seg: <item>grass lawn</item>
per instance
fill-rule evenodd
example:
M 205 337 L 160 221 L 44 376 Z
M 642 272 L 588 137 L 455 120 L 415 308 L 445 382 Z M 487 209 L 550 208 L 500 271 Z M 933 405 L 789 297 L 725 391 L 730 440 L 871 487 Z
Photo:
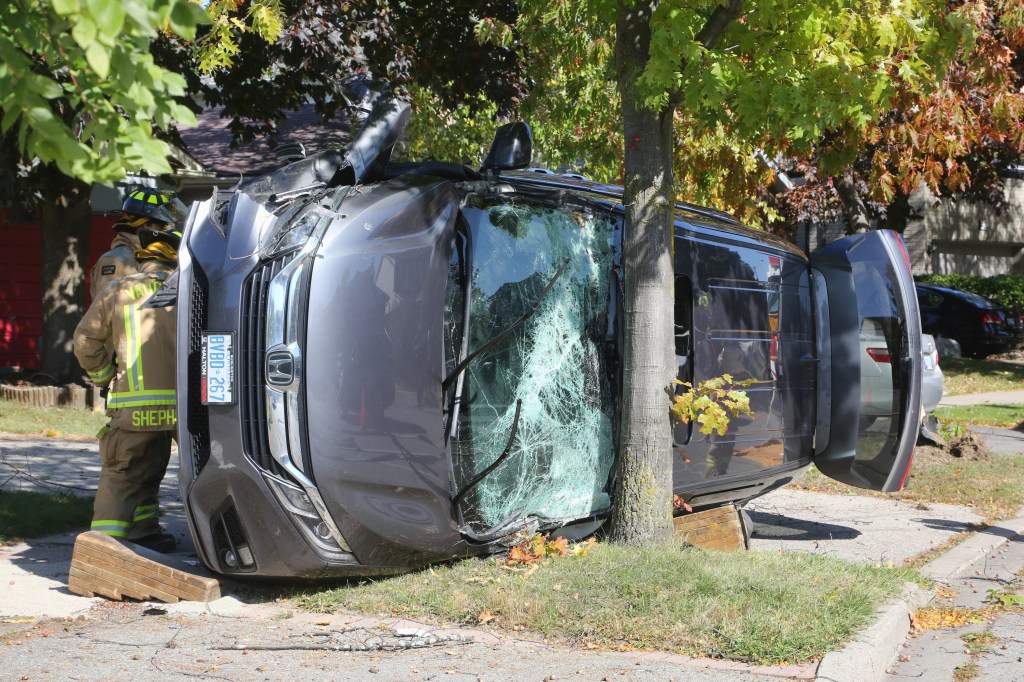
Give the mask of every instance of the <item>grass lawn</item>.
M 980 425 L 1013 429 L 1024 429 L 1024 404 L 978 404 L 974 405 L 943 407 L 937 408 L 934 413 L 937 419 L 943 423 L 955 423 Z
M 1024 365 L 1016 365 L 1004 362 L 951 357 L 941 357 L 940 363 L 944 376 L 944 393 L 949 395 L 1021 389 L 1024 385 Z
M 101 427 L 107 423 L 108 419 L 103 413 L 80 409 L 44 408 L 26 405 L 14 401 L 0 400 L 0 432 L 35 435 L 56 438 L 92 440 Z
M 0 490 L 0 546 L 21 540 L 70 531 L 87 529 L 91 520 L 94 497 L 90 496 L 79 496 L 62 493 L 48 493 Z
M 990 520 L 1009 518 L 1017 513 L 1024 503 L 1024 457 L 991 452 L 985 460 L 966 460 L 953 457 L 941 448 L 929 446 L 918 446 L 906 487 L 898 493 L 877 494 L 885 497 L 906 501 L 944 503 L 974 507 L 978 514 Z M 851 487 L 828 478 L 811 468 L 801 479 L 789 485 L 794 488 L 838 494 L 876 494 L 862 489 Z
M 907 569 L 852 565 L 833 558 L 796 553 L 712 552 L 675 545 L 651 548 L 632 548 L 599 543 L 583 556 L 549 559 L 528 568 L 504 565 L 493 559 L 471 559 L 410 574 L 306 592 L 298 596 L 299 606 L 319 613 L 353 610 L 390 617 L 399 616 L 534 632 L 546 638 L 593 647 L 621 650 L 659 650 L 695 656 L 716 656 L 757 663 L 801 662 L 820 657 L 850 638 L 873 617 L 876 608 L 918 575 Z

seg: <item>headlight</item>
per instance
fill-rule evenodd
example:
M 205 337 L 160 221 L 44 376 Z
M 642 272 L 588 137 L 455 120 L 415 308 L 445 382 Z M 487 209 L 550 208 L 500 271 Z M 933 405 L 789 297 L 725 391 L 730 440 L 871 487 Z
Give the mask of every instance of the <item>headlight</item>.
M 264 474 L 269 486 L 284 509 L 289 512 L 299 529 L 317 552 L 326 559 L 336 562 L 357 563 L 349 547 L 324 507 L 323 503 L 315 489 L 304 489 L 270 475 Z
M 321 236 L 330 222 L 330 217 L 314 209 L 305 213 L 295 220 L 290 220 L 283 218 L 268 233 L 261 241 L 261 254 L 264 259 L 277 257 L 286 253 L 304 247 L 312 238 Z M 320 241 L 316 238 L 314 244 Z

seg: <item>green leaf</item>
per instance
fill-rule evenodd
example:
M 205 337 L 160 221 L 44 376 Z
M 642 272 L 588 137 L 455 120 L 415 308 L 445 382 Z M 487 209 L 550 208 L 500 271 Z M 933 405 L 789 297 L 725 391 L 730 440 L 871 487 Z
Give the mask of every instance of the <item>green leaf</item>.
M 128 19 L 142 29 L 146 35 L 155 33 L 155 28 L 149 6 L 145 5 L 139 0 L 122 0 L 122 7 Z
M 64 90 L 59 84 L 48 78 L 39 74 L 31 74 L 31 77 L 25 79 L 26 86 L 33 92 L 46 99 L 54 99 L 64 95 Z
M 3 115 L 2 120 L 0 120 L 0 132 L 6 134 L 14 124 L 18 121 L 21 116 L 21 111 L 18 109 L 5 109 Z
M 210 23 L 209 17 L 202 7 L 187 0 L 178 0 L 173 6 L 168 16 L 168 20 L 171 30 L 178 35 L 189 40 L 194 38 L 197 25 Z
M 106 48 L 97 42 L 92 42 L 85 51 L 87 60 L 92 69 L 100 79 L 105 79 L 109 74 L 109 67 L 110 53 Z
M 61 16 L 69 16 L 78 12 L 80 7 L 79 0 L 53 0 L 52 3 L 54 11 Z
M 92 45 L 95 40 L 97 32 L 97 27 L 93 20 L 87 17 L 80 17 L 78 21 L 72 29 L 71 34 L 77 44 L 84 49 L 88 49 Z
M 125 18 L 125 12 L 120 0 L 87 0 L 87 5 L 99 31 L 104 35 L 111 38 L 115 37 L 121 32 Z

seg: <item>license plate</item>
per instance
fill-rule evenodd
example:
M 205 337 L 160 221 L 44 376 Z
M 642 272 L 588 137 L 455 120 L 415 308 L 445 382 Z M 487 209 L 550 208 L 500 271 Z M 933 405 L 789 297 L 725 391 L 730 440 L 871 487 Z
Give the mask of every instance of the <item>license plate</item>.
M 233 378 L 233 333 L 226 333 L 204 332 L 202 336 L 201 388 L 201 402 L 205 405 L 234 403 Z
M 930 353 L 924 356 L 923 361 L 924 359 L 924 368 L 927 370 L 934 370 L 934 361 Z

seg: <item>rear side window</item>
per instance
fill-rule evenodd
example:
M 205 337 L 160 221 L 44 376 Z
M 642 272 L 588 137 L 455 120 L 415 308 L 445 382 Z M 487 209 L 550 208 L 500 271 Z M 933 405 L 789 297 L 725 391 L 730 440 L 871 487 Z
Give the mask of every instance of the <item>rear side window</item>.
M 917 295 L 920 306 L 932 308 L 937 307 L 943 302 L 943 297 L 935 291 L 918 289 Z
M 901 298 L 888 283 L 898 280 L 887 253 L 878 242 L 865 241 L 850 250 L 851 265 L 857 283 L 857 309 L 860 320 L 861 416 L 855 461 L 868 468 L 876 468 L 880 474 L 891 469 L 890 458 L 894 441 L 899 437 L 902 409 L 909 378 L 909 343 L 905 309 Z M 877 467 L 871 466 L 880 457 Z
M 693 294 L 691 282 L 688 277 L 680 275 L 674 280 L 674 349 L 676 368 L 676 378 L 682 382 L 693 383 L 693 333 Z M 673 426 L 674 445 L 686 445 L 692 436 L 692 423 L 678 423 Z M 681 385 L 676 385 L 676 395 L 688 390 Z
M 963 291 L 953 291 L 952 294 L 957 298 L 975 307 L 985 309 L 994 309 L 998 307 L 993 301 L 979 295 Z

